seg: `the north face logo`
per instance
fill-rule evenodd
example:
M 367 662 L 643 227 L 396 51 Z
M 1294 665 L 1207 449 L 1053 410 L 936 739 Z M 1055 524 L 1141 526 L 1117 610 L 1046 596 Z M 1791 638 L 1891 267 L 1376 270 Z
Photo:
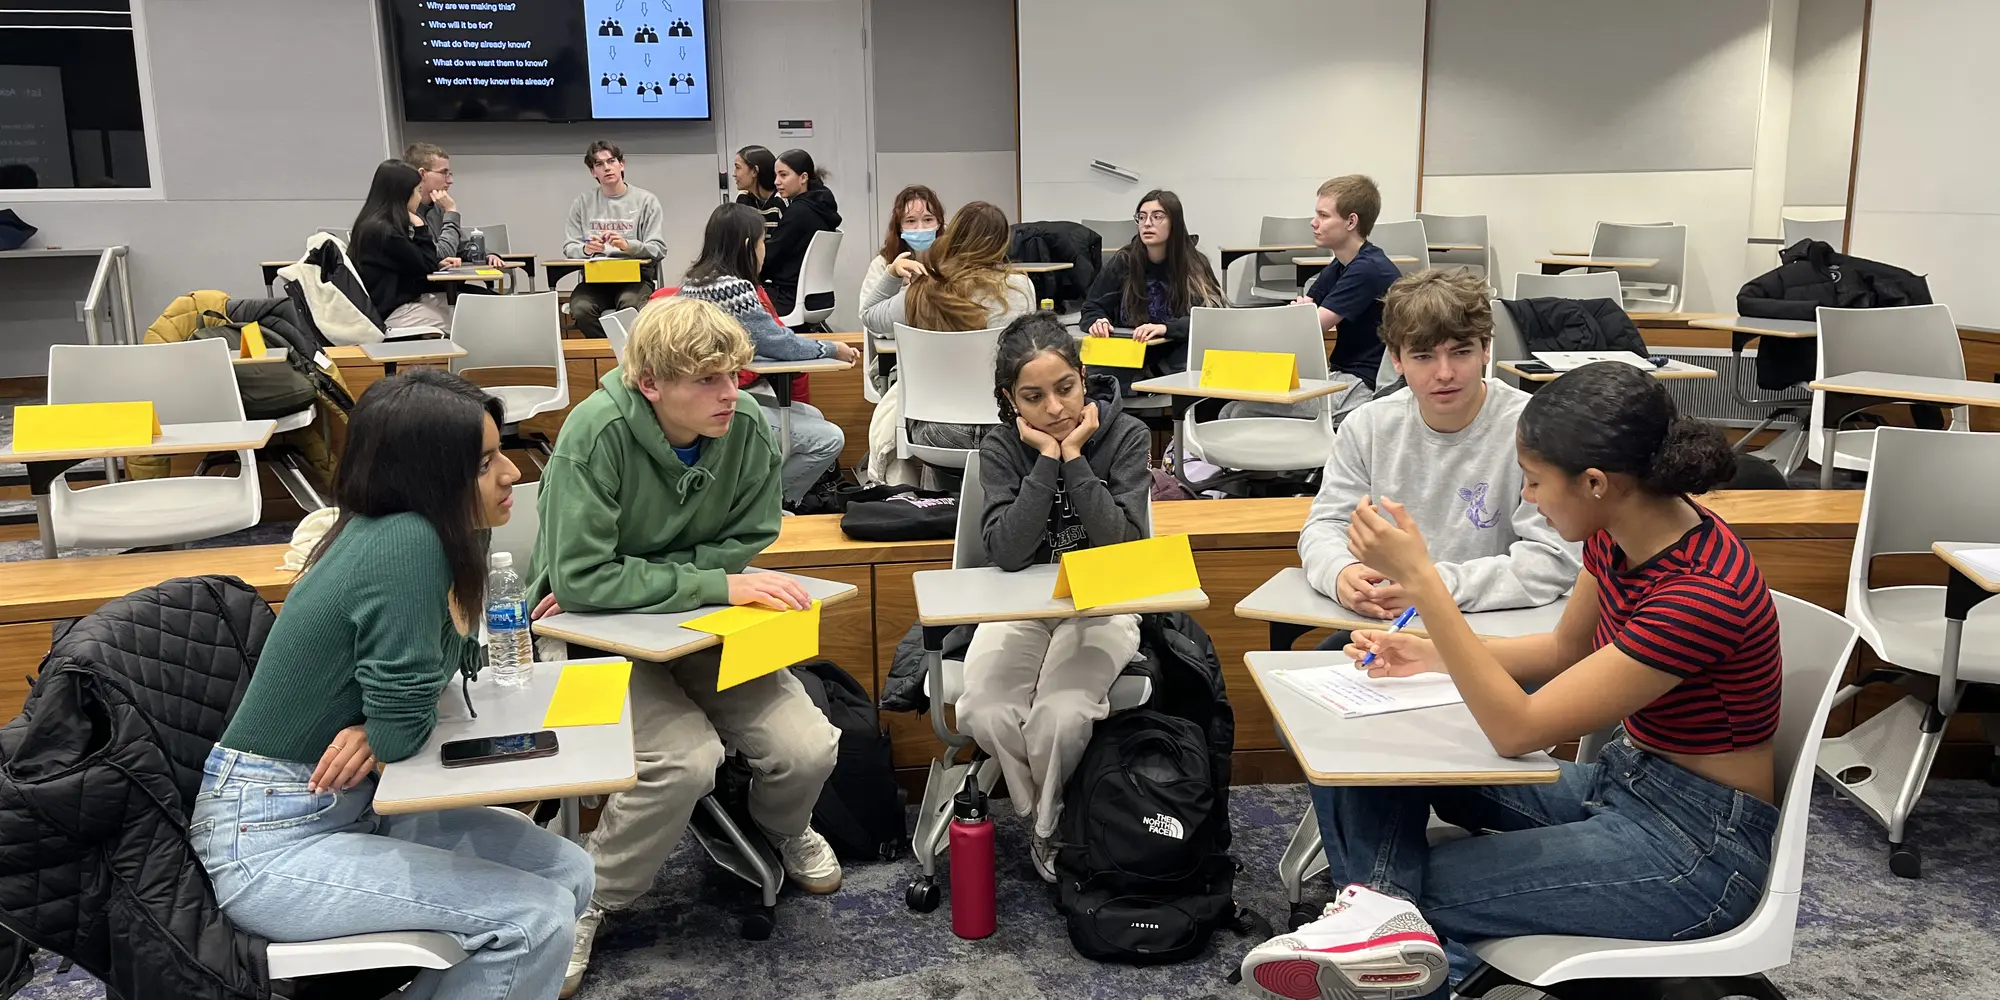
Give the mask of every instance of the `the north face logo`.
M 1177 840 L 1185 840 L 1184 828 L 1180 820 L 1176 817 L 1161 814 L 1153 817 L 1141 818 L 1150 833 Z

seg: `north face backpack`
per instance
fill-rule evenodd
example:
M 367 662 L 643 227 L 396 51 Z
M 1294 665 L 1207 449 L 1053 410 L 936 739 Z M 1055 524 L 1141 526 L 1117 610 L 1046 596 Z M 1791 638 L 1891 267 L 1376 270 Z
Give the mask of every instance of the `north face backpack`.
M 795 665 L 791 670 L 814 702 L 840 732 L 836 764 L 813 810 L 813 826 L 845 861 L 885 861 L 899 857 L 906 845 L 905 794 L 895 781 L 889 735 L 880 728 L 877 711 L 865 689 L 850 675 L 830 660 L 818 659 Z
M 1226 794 L 1216 783 L 1205 732 L 1190 720 L 1147 709 L 1135 709 L 1100 721 L 1065 787 L 1056 856 L 1058 910 L 1064 915 L 1073 946 L 1087 958 L 1136 964 L 1178 962 L 1201 954 L 1217 927 L 1237 927 L 1238 915 L 1233 899 L 1234 860 L 1228 853 Z

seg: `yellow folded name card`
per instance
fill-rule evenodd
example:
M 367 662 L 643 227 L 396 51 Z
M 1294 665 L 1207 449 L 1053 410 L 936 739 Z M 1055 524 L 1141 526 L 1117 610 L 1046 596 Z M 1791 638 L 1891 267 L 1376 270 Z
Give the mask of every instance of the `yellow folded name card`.
M 1081 356 L 1085 365 L 1134 368 L 1143 368 L 1145 364 L 1145 343 L 1115 336 L 1111 337 L 1085 337 L 1081 345 Z
M 266 346 L 260 325 L 254 321 L 245 324 L 241 329 L 240 357 L 252 359 L 261 358 L 265 352 Z
M 627 662 L 575 664 L 564 667 L 542 724 L 546 728 L 604 725 L 615 724 L 622 718 L 633 665 Z
M 1280 392 L 1299 387 L 1296 356 L 1286 353 L 1219 350 L 1210 349 L 1204 352 L 1199 386 L 1203 388 L 1237 389 L 1251 391 Z
M 780 611 L 758 606 L 737 606 L 721 610 L 684 623 L 683 628 L 721 636 L 724 643 L 716 690 L 722 690 L 818 656 L 822 603 L 816 600 L 804 611 Z
M 635 283 L 641 281 L 641 268 L 640 261 L 636 259 L 593 259 L 585 262 L 583 268 L 583 281 L 590 283 Z
M 149 445 L 162 432 L 152 401 L 124 402 L 19 406 L 15 408 L 13 448 L 17 452 L 48 452 L 122 448 Z
M 1129 602 L 1200 587 L 1188 536 L 1179 534 L 1069 552 L 1063 555 L 1053 597 L 1070 597 L 1078 610 Z

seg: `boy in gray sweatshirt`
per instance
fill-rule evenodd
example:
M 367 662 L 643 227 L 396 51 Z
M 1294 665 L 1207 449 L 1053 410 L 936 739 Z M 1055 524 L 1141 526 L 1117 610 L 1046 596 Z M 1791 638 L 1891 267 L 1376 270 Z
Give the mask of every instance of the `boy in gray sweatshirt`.
M 578 195 L 566 219 L 565 258 L 638 258 L 642 263 L 642 281 L 621 283 L 578 283 L 570 297 L 570 314 L 583 337 L 603 338 L 600 316 L 605 311 L 642 307 L 656 286 L 658 260 L 664 256 L 663 211 L 656 195 L 626 183 L 623 154 L 615 144 L 599 140 L 588 147 L 584 159 L 598 185 Z
M 1353 511 L 1364 496 L 1396 499 L 1417 518 L 1439 571 L 1461 609 L 1470 612 L 1547 605 L 1571 590 L 1581 568 L 1580 549 L 1565 543 L 1534 506 L 1521 500 L 1522 474 L 1516 458 L 1516 423 L 1529 395 L 1496 379 L 1483 378 L 1492 338 L 1490 291 L 1481 279 L 1466 272 L 1431 270 L 1398 279 L 1384 299 L 1380 339 L 1409 386 L 1364 405 L 1349 415 L 1336 436 L 1319 491 L 1298 541 L 1302 564 L 1312 586 L 1348 608 L 1371 617 L 1391 619 L 1411 603 L 1395 582 L 1355 559 L 1346 536 Z

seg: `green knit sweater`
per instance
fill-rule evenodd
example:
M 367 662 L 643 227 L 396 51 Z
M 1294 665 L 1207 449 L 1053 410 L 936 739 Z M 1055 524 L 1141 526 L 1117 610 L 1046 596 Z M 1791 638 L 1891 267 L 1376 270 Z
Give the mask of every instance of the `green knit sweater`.
M 363 722 L 373 755 L 381 762 L 402 761 L 422 747 L 435 727 L 439 698 L 455 672 L 479 654 L 476 637 L 461 636 L 453 625 L 447 600 L 452 581 L 441 542 L 428 520 L 412 512 L 377 518 L 358 517 L 349 522 L 319 561 L 294 585 L 265 644 L 244 698 L 220 741 L 224 747 L 288 761 L 316 763 L 340 730 Z

